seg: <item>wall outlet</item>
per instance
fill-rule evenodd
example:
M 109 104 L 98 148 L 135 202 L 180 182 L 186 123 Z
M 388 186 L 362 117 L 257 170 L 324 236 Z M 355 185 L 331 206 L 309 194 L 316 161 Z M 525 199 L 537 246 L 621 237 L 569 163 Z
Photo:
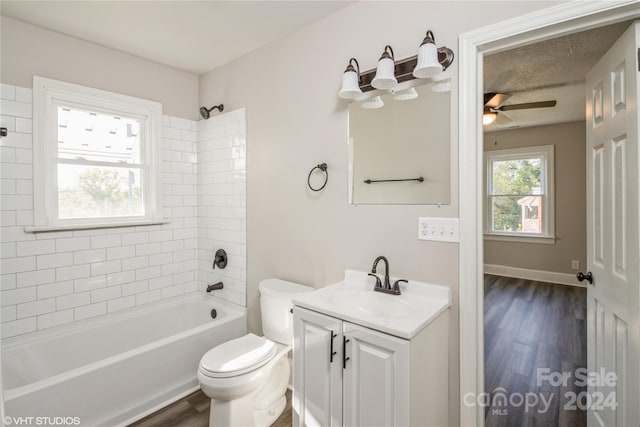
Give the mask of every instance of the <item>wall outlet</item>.
M 575 270 L 579 270 L 580 269 L 580 265 L 579 260 L 571 260 L 571 269 Z
M 422 240 L 450 242 L 459 242 L 459 222 L 458 218 L 442 218 L 420 217 L 418 223 L 418 239 Z

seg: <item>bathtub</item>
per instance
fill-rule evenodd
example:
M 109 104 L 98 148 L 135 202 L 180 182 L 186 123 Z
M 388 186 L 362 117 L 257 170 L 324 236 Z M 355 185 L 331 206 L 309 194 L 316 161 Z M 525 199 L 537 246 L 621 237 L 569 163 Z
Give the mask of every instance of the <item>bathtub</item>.
M 198 389 L 197 368 L 201 356 L 215 345 L 246 334 L 246 313 L 244 309 L 199 292 L 174 299 L 134 308 L 100 318 L 87 320 L 5 340 L 2 351 L 2 376 L 5 404 L 5 415 L 16 417 L 78 417 L 82 426 L 125 426 Z M 214 307 L 218 316 L 213 320 L 210 313 Z

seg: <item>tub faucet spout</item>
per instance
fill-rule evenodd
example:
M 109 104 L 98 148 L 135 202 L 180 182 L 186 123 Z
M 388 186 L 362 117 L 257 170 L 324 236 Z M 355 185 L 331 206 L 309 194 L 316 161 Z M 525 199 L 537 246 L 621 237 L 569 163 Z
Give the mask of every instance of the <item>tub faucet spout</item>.
M 207 287 L 206 292 L 211 292 L 214 290 L 218 290 L 223 289 L 223 283 L 221 282 L 219 282 L 215 284 L 209 284 Z

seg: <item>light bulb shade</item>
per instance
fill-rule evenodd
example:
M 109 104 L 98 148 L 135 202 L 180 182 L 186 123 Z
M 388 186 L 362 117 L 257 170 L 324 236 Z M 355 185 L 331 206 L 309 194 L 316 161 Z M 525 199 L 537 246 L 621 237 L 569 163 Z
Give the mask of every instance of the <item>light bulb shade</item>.
M 376 74 L 371 82 L 371 86 L 377 89 L 385 90 L 389 90 L 396 86 L 398 83 L 395 76 L 395 64 L 392 58 L 383 56 L 379 61 L 377 67 Z
M 483 125 L 488 125 L 494 122 L 497 118 L 497 113 L 495 112 L 487 112 L 483 113 Z
M 380 96 L 377 96 L 362 102 L 362 108 L 369 109 L 378 109 L 383 107 L 384 106 L 384 102 L 382 100 Z
M 358 76 L 356 72 L 348 70 L 344 72 L 342 79 L 342 86 L 339 92 L 338 96 L 343 99 L 353 100 L 357 98 L 362 95 L 362 91 L 359 86 Z
M 430 89 L 434 92 L 440 93 L 445 92 L 450 92 L 451 90 L 451 79 L 446 79 L 444 80 L 435 82 Z
M 398 91 L 393 94 L 393 98 L 396 100 L 401 101 L 405 101 L 415 99 L 418 97 L 418 93 L 414 87 L 409 88 Z
M 439 62 L 437 49 L 434 43 L 428 42 L 422 44 L 419 48 L 417 62 L 416 66 L 413 72 L 414 77 L 419 78 L 428 78 L 433 77 L 443 71 L 443 67 Z

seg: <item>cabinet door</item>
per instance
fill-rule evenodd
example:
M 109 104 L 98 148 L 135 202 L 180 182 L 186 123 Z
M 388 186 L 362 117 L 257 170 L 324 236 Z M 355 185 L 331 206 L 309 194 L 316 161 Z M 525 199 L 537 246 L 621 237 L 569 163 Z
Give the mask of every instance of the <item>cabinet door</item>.
M 343 327 L 345 354 L 346 361 L 343 376 L 343 393 L 344 425 L 352 427 L 361 426 L 409 426 L 409 341 L 344 322 Z
M 293 386 L 293 426 L 334 426 L 338 427 L 342 425 L 342 347 L 341 320 L 298 307 L 294 307 L 294 344 L 293 353 L 294 363 Z

